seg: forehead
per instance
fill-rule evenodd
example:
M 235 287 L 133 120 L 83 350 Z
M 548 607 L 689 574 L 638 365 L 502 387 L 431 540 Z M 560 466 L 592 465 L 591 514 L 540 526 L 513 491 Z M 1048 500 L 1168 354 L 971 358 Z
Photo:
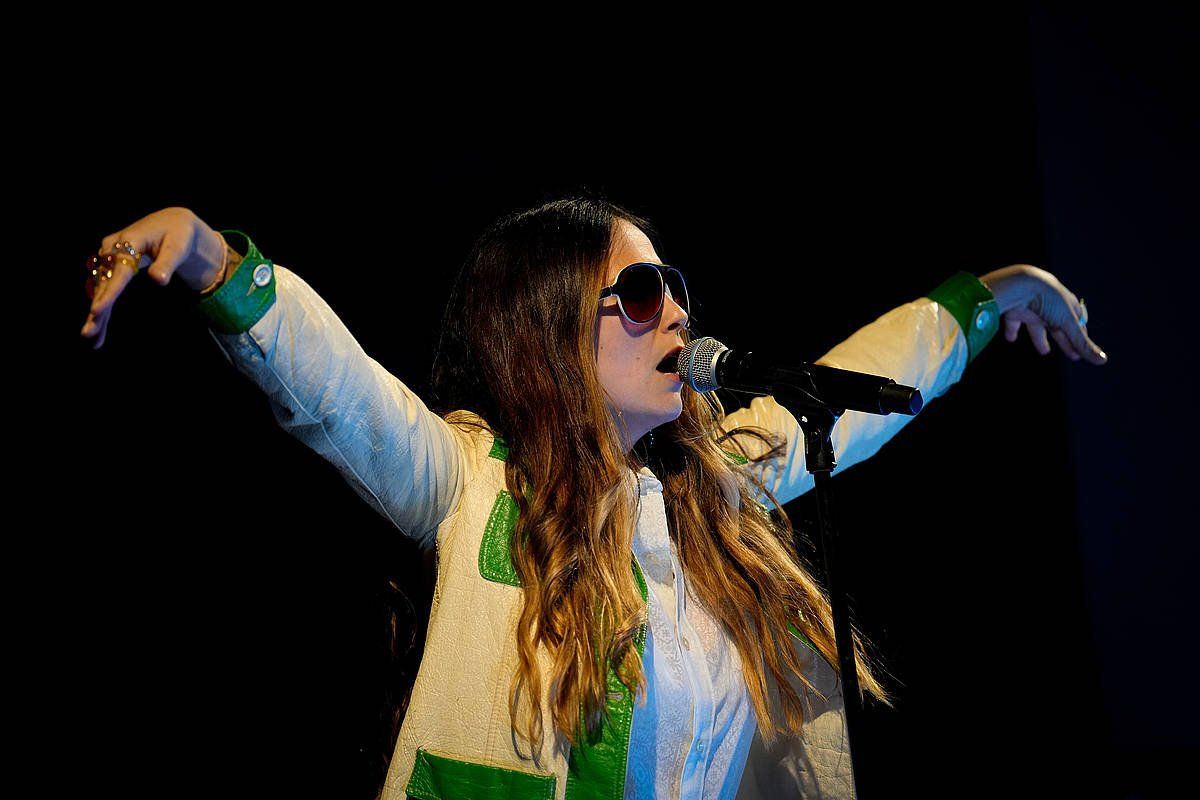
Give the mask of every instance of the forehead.
M 608 284 L 612 282 L 621 268 L 629 264 L 642 261 L 661 263 L 658 255 L 646 234 L 634 225 L 620 218 L 614 232 L 613 242 L 608 262 L 606 275 Z

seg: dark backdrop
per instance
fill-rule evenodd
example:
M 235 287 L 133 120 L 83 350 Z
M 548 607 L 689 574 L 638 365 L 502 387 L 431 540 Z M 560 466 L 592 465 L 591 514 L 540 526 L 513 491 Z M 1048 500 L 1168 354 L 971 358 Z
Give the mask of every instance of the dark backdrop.
M 663 258 L 688 272 L 701 331 L 733 343 L 785 343 L 810 360 L 892 307 L 920 296 L 961 268 L 977 275 L 1019 261 L 1046 267 L 1089 303 L 1091 334 L 1111 359 L 1102 369 L 1035 352 L 1024 332 L 1015 345 L 998 336 L 947 395 L 933 402 L 874 458 L 835 481 L 856 619 L 880 649 L 899 700 L 895 711 L 870 706 L 858 747 L 863 795 L 1156 797 L 1196 752 L 1195 701 L 1185 689 L 1197 666 L 1190 490 L 1190 352 L 1185 265 L 1194 262 L 1195 108 L 1180 76 L 1187 28 L 1167 13 L 1130 18 L 1015 6 L 966 18 L 831 19 L 779 55 L 742 58 L 725 49 L 622 50 L 624 70 L 590 75 L 480 57 L 464 80 L 446 81 L 431 71 L 318 82 L 296 61 L 301 92 L 276 88 L 274 67 L 247 68 L 245 90 L 210 98 L 225 117 L 178 115 L 162 103 L 151 126 L 103 131 L 56 155 L 55 207 L 70 224 L 53 251 L 66 276 L 111 232 L 164 205 L 186 205 L 215 227 L 245 229 L 267 256 L 304 276 L 346 322 L 367 351 L 418 392 L 425 391 L 442 304 L 474 237 L 497 215 L 585 185 L 649 217 L 664 235 Z M 334 469 L 277 429 L 263 396 L 229 366 L 189 307 L 186 289 L 138 280 L 121 300 L 102 351 L 80 346 L 63 373 L 73 405 L 52 430 L 63 437 L 46 466 L 82 490 L 62 496 L 70 547 L 53 546 L 44 635 L 52 660 L 64 716 L 89 720 L 70 759 L 96 783 L 122 785 L 126 794 L 265 793 L 369 798 L 381 777 L 385 583 L 396 578 L 421 602 L 417 554 L 342 483 Z M 53 338 L 70 346 L 87 306 L 72 276 L 62 284 L 73 305 Z M 787 506 L 796 525 L 812 524 L 811 495 Z M 110 163 L 137 180 L 95 189 Z M 88 488 L 99 475 L 126 488 L 105 497 Z

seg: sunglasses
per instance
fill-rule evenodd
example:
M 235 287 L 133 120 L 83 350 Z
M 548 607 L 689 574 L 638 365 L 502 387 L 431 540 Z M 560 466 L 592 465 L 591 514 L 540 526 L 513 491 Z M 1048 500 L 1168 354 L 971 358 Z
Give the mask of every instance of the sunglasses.
M 685 281 L 679 270 L 673 267 L 646 262 L 636 262 L 625 267 L 619 272 L 613 285 L 603 288 L 598 299 L 615 296 L 619 310 L 628 321 L 635 324 L 644 324 L 657 318 L 664 306 L 666 290 L 669 289 L 672 297 L 683 310 L 690 315 L 689 300 Z

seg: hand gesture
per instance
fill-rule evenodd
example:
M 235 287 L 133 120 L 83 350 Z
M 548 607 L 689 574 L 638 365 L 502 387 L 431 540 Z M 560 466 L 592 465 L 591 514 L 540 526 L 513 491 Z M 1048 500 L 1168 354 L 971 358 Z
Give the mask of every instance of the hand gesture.
M 1051 273 L 1032 265 L 1020 264 L 996 270 L 981 277 L 980 281 L 988 286 L 997 300 L 1007 341 L 1016 341 L 1021 326 L 1025 325 L 1035 349 L 1044 356 L 1051 351 L 1048 334 L 1072 361 L 1083 359 L 1098 366 L 1107 363 L 1107 354 L 1088 337 L 1085 305 Z
M 118 253 L 111 266 L 111 278 L 106 268 L 92 283 L 93 294 L 88 316 L 81 331 L 83 337 L 96 339 L 93 350 L 103 345 L 114 304 L 130 281 L 149 263 L 148 274 L 157 284 L 165 286 L 175 274 L 187 285 L 197 291 L 207 288 L 223 272 L 225 263 L 225 245 L 222 237 L 187 208 L 169 207 L 152 213 L 117 232 L 104 237 L 97 253 L 101 256 Z M 118 243 L 128 243 L 137 253 L 132 255 L 122 248 L 117 248 Z

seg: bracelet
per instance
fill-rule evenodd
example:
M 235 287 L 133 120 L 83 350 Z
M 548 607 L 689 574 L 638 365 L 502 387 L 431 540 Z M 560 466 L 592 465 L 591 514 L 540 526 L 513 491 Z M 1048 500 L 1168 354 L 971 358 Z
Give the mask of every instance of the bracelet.
M 220 259 L 220 268 L 218 274 L 210 284 L 199 292 L 201 297 L 207 296 L 217 289 L 224 282 L 227 265 L 227 244 L 219 231 L 214 231 L 218 237 L 221 244 Z

